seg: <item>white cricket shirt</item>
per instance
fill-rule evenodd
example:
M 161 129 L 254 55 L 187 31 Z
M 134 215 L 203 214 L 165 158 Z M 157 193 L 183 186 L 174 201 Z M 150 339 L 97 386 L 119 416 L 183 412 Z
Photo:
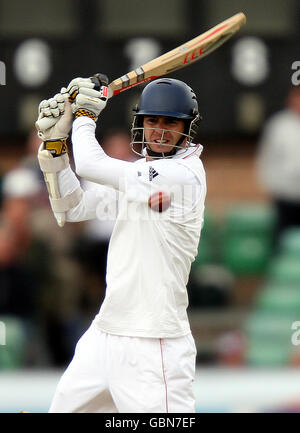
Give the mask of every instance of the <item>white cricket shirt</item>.
M 116 220 L 110 241 L 108 254 L 105 298 L 97 315 L 94 320 L 95 325 L 104 332 L 119 335 L 160 338 L 177 337 L 191 333 L 187 315 L 188 297 L 186 288 L 192 263 L 197 253 L 203 219 L 206 190 L 205 172 L 199 157 L 203 147 L 199 145 L 180 151 L 172 158 L 147 161 L 143 158 L 133 163 L 110 158 L 104 152 L 95 137 L 95 124 L 91 119 L 82 117 L 74 121 L 72 137 L 75 166 L 78 175 L 96 184 L 95 189 L 84 192 L 81 203 L 67 213 L 67 221 L 79 221 L 95 218 L 104 219 L 114 208 Z M 152 211 L 148 205 L 149 196 L 156 191 L 167 191 L 171 196 L 171 205 L 167 211 L 160 213 Z M 59 173 L 59 187 L 62 195 L 68 194 L 78 186 L 78 181 L 70 167 Z M 111 207 L 108 212 L 108 203 Z

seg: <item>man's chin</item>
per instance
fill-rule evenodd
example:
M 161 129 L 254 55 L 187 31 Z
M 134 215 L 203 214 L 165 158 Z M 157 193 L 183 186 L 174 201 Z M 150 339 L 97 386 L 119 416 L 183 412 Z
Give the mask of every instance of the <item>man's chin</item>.
M 154 145 L 150 144 L 152 145 L 147 145 L 147 148 L 153 151 L 153 152 L 160 153 L 167 153 L 172 151 L 174 146 L 164 146 Z

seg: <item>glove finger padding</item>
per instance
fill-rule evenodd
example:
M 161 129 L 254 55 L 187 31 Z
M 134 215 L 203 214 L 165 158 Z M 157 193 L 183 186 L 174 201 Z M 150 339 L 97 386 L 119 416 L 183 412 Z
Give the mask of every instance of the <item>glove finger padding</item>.
M 65 109 L 65 103 L 68 99 L 68 97 L 59 93 L 53 98 L 57 101 L 57 105 L 60 114 L 64 114 L 63 113 Z
M 79 110 L 87 110 L 96 115 L 97 116 L 102 110 L 105 106 L 106 105 L 102 102 L 100 98 L 94 98 L 80 93 L 77 96 L 74 104 L 72 104 L 72 109 L 73 113 L 75 113 Z
M 89 78 L 77 78 L 73 80 L 72 80 L 68 86 L 67 89 L 67 91 L 69 94 L 71 101 L 75 99 L 78 93 L 79 88 L 81 87 L 94 88 L 94 85 Z
M 50 116 L 48 117 L 44 117 L 38 118 L 38 119 L 35 124 L 36 128 L 38 132 L 38 136 L 43 140 L 45 139 L 44 135 L 44 131 L 45 132 L 51 128 L 57 123 L 58 119 Z
M 69 99 L 69 94 L 66 87 L 62 87 L 60 91 L 60 94 L 63 100 L 65 101 Z
M 62 95 L 62 92 L 59 93 L 54 96 L 54 98 L 57 102 L 58 103 L 64 103 L 66 100 L 67 99 L 63 93 Z M 62 90 L 64 89 L 63 87 Z
M 50 140 L 58 140 L 67 138 L 72 125 L 73 118 L 71 105 L 68 99 L 68 95 L 58 94 L 52 98 L 45 100 L 40 103 L 39 110 L 39 116 L 37 121 L 35 125 L 38 131 L 38 135 L 43 141 Z
M 41 112 L 41 110 L 49 106 L 49 104 L 48 100 L 42 100 L 40 104 L 39 105 L 38 111 Z
M 49 105 L 50 109 L 55 108 L 57 108 L 58 104 L 57 100 L 54 98 L 50 98 L 49 101 Z
M 100 98 L 101 96 L 101 92 L 93 89 L 92 88 L 80 87 L 79 89 L 79 93 L 80 95 L 84 95 L 88 97 L 95 98 Z
M 58 117 L 60 114 L 60 109 L 59 111 L 57 100 L 55 98 L 51 98 L 49 101 L 50 108 L 50 112 L 53 117 Z
M 91 82 L 90 78 L 86 78 L 78 77 L 74 79 L 68 84 L 67 89 L 68 90 L 74 86 L 78 86 L 78 83 L 83 82 L 81 83 L 87 82 Z
M 89 78 L 77 78 L 71 81 L 67 88 L 67 90 L 70 96 L 69 100 L 72 102 L 72 110 L 76 117 L 85 116 L 89 117 L 96 121 L 99 114 L 105 108 L 108 97 L 108 78 L 102 74 L 96 74 Z
M 83 80 L 78 83 L 78 88 L 84 87 L 88 88 L 92 88 L 91 89 L 95 87 L 95 83 L 94 83 L 88 78 L 89 79 L 85 79 L 88 81 L 83 81 Z
M 53 114 L 51 114 L 51 110 L 50 107 L 48 107 L 44 108 L 41 112 L 41 113 L 43 116 L 44 117 L 49 117 Z

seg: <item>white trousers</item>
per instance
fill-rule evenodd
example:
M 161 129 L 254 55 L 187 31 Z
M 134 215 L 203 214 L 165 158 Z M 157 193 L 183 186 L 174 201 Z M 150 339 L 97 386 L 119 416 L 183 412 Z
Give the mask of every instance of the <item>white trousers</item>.
M 80 413 L 112 412 L 133 413 L 145 412 L 150 413 L 191 413 L 195 412 L 195 402 L 193 388 L 195 369 L 196 350 L 194 340 L 191 334 L 178 338 L 161 339 L 118 336 L 99 331 L 93 323 L 77 343 L 73 359 L 59 381 L 49 412 Z

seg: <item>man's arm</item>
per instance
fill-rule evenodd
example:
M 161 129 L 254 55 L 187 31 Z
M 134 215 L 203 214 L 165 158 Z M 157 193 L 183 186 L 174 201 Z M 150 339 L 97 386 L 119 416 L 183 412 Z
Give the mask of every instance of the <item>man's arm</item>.
M 130 173 L 135 171 L 134 164 L 131 162 L 124 161 L 110 157 L 105 153 L 95 136 L 95 132 L 96 124 L 89 118 L 82 117 L 75 120 L 73 124 L 72 136 L 73 152 L 75 165 L 78 176 L 90 181 L 110 186 L 116 189 L 124 192 L 126 187 L 125 182 Z
M 53 98 L 42 101 L 39 107 L 39 115 L 36 125 L 39 137 L 43 140 L 38 152 L 38 158 L 40 167 L 43 172 L 46 184 L 48 189 L 50 202 L 54 215 L 59 225 L 63 226 L 66 221 L 81 221 L 94 218 L 96 217 L 96 210 L 101 201 L 106 205 L 111 202 L 117 200 L 116 192 L 96 184 L 92 191 L 84 192 L 81 187 L 79 181 L 70 167 L 66 141 L 72 124 L 73 118 L 71 106 L 68 100 L 68 96 L 67 89 L 63 88 L 60 93 Z
M 67 194 L 63 196 L 61 193 L 58 182 L 58 173 L 69 168 L 69 159 L 67 151 L 67 140 L 69 132 L 71 128 L 73 117 L 70 104 L 66 93 L 63 88 L 61 92 L 48 100 L 43 100 L 39 106 L 39 115 L 36 124 L 38 135 L 43 141 L 38 150 L 38 158 L 39 164 L 44 176 L 49 195 L 50 204 L 59 226 L 64 226 L 66 219 L 66 212 L 73 207 L 77 205 L 81 198 L 82 191 L 77 182 L 73 181 L 73 189 Z

